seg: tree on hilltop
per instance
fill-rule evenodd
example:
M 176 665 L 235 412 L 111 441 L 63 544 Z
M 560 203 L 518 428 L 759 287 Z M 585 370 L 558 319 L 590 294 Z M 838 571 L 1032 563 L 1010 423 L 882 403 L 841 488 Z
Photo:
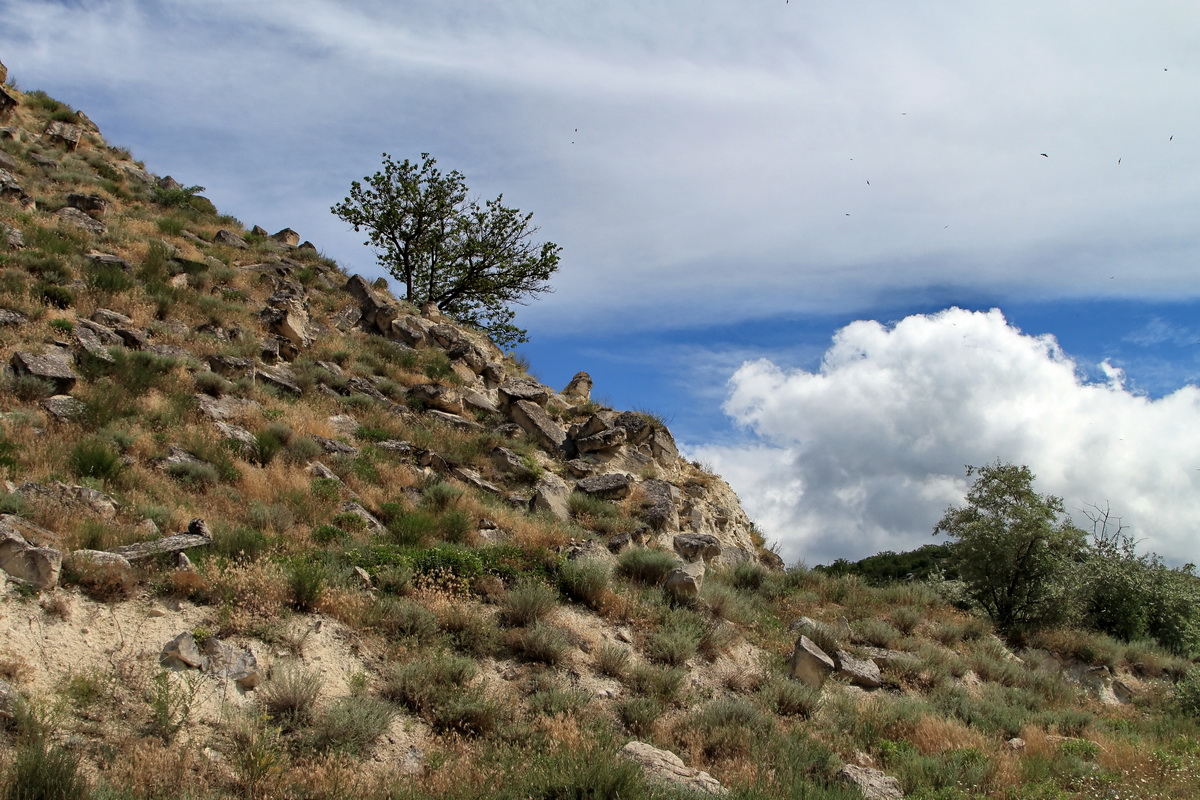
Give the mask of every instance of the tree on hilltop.
M 1056 623 L 1069 613 L 1070 586 L 1086 550 L 1086 534 L 1065 516 L 1061 497 L 1037 494 L 1032 487 L 1034 476 L 1028 467 L 999 462 L 979 467 L 967 466 L 967 476 L 977 476 L 967 493 L 965 506 L 948 508 L 935 530 L 952 538 L 951 561 L 967 587 L 967 592 L 1004 632 Z
M 551 290 L 547 282 L 558 267 L 560 247 L 551 242 L 538 243 L 533 240 L 538 228 L 531 223 L 532 215 L 503 205 L 503 195 L 482 204 L 469 199 L 464 176 L 456 170 L 443 174 L 430 154 L 423 153 L 419 164 L 407 160 L 397 163 L 385 152 L 381 172 L 352 183 L 350 195 L 330 210 L 358 231 L 368 231 L 367 245 L 373 248 L 379 263 L 405 286 L 405 299 L 415 304 L 435 303 L 446 315 L 486 330 L 500 345 L 509 346 L 527 340 L 526 331 L 514 326 L 512 305 Z

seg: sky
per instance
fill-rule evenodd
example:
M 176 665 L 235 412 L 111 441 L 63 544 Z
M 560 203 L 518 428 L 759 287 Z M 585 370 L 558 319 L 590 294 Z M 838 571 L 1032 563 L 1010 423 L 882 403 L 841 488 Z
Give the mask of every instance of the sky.
M 926 545 L 942 512 L 964 498 L 967 464 L 1028 463 L 1042 493 L 1059 495 L 1081 524 L 1092 505 L 1107 505 L 1134 536 L 1173 565 L 1200 561 L 1200 102 L 1200 9 L 1194 2 L 883 0 L 605 0 L 411 0 L 0 0 L 0 57 L 20 89 L 41 89 L 91 116 L 111 144 L 128 147 L 152 171 L 205 189 L 221 211 L 272 231 L 290 226 L 353 274 L 386 274 L 358 235 L 328 211 L 356 181 L 380 169 L 382 153 L 415 160 L 425 151 L 465 175 L 472 192 L 532 212 L 541 237 L 563 247 L 553 290 L 517 313 L 532 340 L 521 348 L 539 379 L 559 389 L 580 369 L 592 375 L 598 400 L 665 416 L 686 454 L 724 475 L 786 562 L 815 564 Z

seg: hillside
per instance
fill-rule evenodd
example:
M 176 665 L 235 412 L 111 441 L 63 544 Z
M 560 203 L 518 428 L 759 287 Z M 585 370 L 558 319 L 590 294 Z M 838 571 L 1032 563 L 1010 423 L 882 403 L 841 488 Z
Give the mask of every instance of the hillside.
M 1194 706 L 1173 687 L 1194 664 L 1150 645 L 1054 630 L 1020 643 L 1000 641 L 985 621 L 951 605 L 935 581 L 872 588 L 854 577 L 782 568 L 722 478 L 680 457 L 667 426 L 652 414 L 608 408 L 594 400 L 586 372 L 561 389 L 545 386 L 479 332 L 395 299 L 384 282 L 350 276 L 289 228 L 273 234 L 219 213 L 197 187 L 153 175 L 73 108 L 9 84 L 0 95 L 0 462 L 0 713 L 6 797 L 189 798 L 246 797 L 627 797 L 723 794 L 745 797 L 1195 797 L 1200 787 Z

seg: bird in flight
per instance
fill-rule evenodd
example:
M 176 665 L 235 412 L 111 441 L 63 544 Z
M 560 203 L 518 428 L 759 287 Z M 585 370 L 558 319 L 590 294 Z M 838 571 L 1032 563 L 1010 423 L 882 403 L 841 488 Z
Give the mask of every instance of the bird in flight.
M 1120 164 L 1122 160 L 1121 158 L 1118 158 L 1117 164 L 1120 165 Z
M 1048 154 L 1044 153 L 1039 154 L 1043 157 L 1048 157 Z

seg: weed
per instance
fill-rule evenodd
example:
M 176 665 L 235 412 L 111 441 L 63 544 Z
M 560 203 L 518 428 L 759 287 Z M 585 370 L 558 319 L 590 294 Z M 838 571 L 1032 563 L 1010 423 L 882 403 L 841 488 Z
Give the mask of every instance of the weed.
M 199 677 L 195 675 L 162 671 L 152 678 L 148 699 L 151 716 L 149 723 L 149 733 L 169 742 L 188 721 L 201 686 Z
M 259 701 L 270 718 L 280 724 L 286 729 L 296 729 L 308 723 L 313 717 L 316 701 L 321 689 L 322 680 L 320 674 L 297 666 L 283 666 L 272 670 L 270 678 L 258 691 Z
M 540 583 L 526 582 L 508 591 L 505 595 L 501 610 L 501 617 L 504 623 L 514 626 L 527 626 L 539 622 L 550 614 L 556 607 L 558 600 L 558 593 L 553 589 Z
M 610 592 L 608 587 L 611 575 L 609 566 L 600 561 L 590 560 L 565 561 L 558 570 L 558 584 L 560 591 L 573 601 L 583 603 L 594 609 L 598 608 Z
M 306 743 L 316 753 L 343 752 L 361 756 L 363 752 L 388 729 L 394 716 L 392 708 L 385 701 L 365 696 L 348 696 L 337 700 L 313 722 L 312 729 L 306 737 Z
M 558 628 L 543 622 L 539 622 L 519 633 L 514 644 L 521 655 L 529 660 L 553 666 L 561 663 L 572 648 L 565 633 Z
M 644 548 L 637 548 L 628 550 L 621 554 L 618 564 L 618 572 L 633 581 L 645 585 L 658 585 L 670 571 L 678 565 L 678 560 L 672 555 L 663 551 Z
M 303 613 L 313 610 L 326 590 L 329 576 L 326 566 L 317 562 L 300 559 L 292 562 L 287 571 L 288 584 L 290 589 L 292 606 Z

